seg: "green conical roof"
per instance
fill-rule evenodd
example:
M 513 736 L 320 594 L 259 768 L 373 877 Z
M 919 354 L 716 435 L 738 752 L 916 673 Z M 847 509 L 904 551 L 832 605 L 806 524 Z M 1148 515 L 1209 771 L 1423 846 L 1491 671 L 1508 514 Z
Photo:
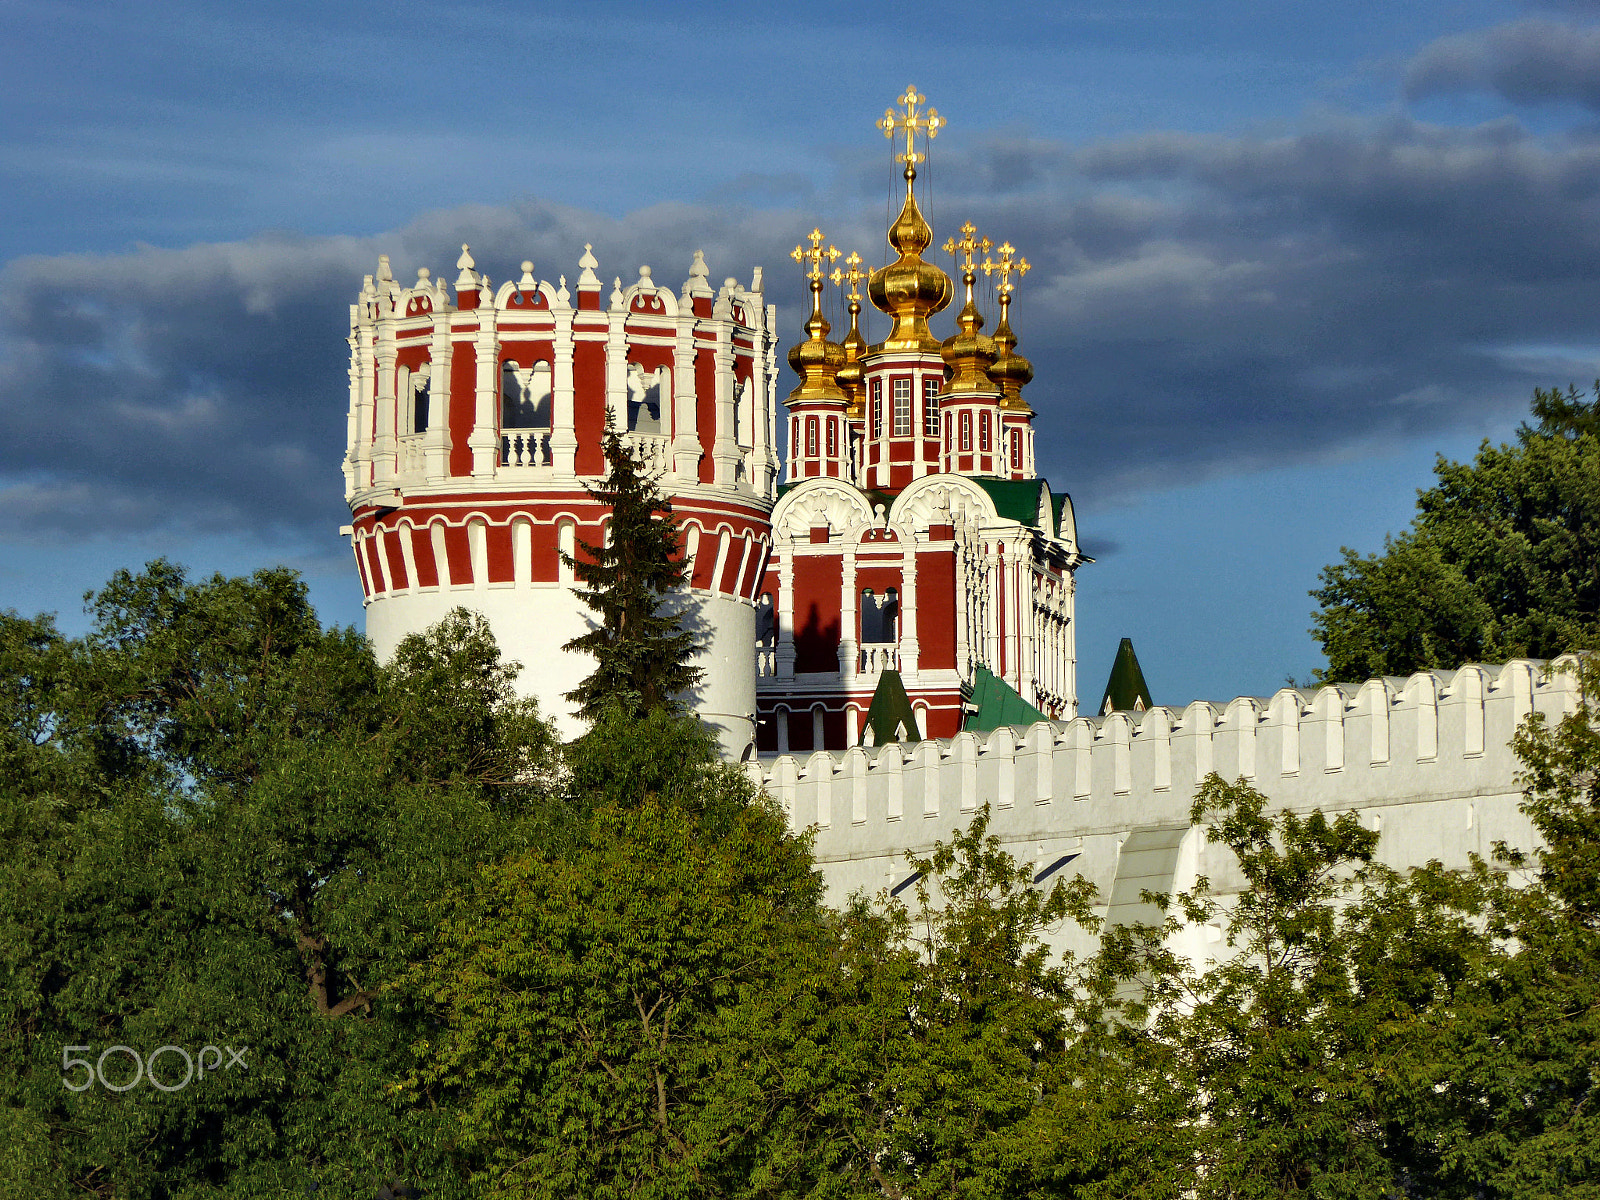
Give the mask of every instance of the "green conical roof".
M 1146 711 L 1154 705 L 1130 638 L 1123 637 L 1119 645 L 1100 708 L 1101 716 L 1115 711 Z
M 883 745 L 894 742 L 917 742 L 921 740 L 914 712 L 898 671 L 886 668 L 881 674 L 865 718 L 861 744 L 872 746 Z
M 1002 679 L 981 665 L 975 668 L 970 703 L 976 707 L 963 724 L 963 730 L 977 733 L 990 731 L 1003 726 L 1029 726 L 1036 722 L 1049 720 L 1044 714 L 1028 702 Z

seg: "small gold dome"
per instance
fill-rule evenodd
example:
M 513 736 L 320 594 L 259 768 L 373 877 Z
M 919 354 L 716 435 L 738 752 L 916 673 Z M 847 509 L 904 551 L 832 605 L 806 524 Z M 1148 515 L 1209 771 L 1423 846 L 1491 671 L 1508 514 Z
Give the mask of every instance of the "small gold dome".
M 951 374 L 940 395 L 945 396 L 965 393 L 994 394 L 998 389 L 987 373 L 999 354 L 994 339 L 980 332 L 984 321 L 975 304 L 973 297 L 974 273 L 970 267 L 963 274 L 966 298 L 965 305 L 957 317 L 957 332 L 941 344 L 940 352 Z
M 831 327 L 821 311 L 821 279 L 812 282 L 813 310 L 805 326 L 809 338 L 791 348 L 787 357 L 790 364 L 801 380 L 788 397 L 788 404 L 822 401 L 846 404 L 848 398 L 837 382 L 837 374 L 846 363 L 846 351 L 840 344 L 826 340 Z
M 1032 411 L 1020 395 L 1022 388 L 1034 378 L 1034 371 L 1030 360 L 1015 352 L 1018 340 L 1009 323 L 1007 297 L 1002 298 L 1002 317 L 993 337 L 998 356 L 986 373 L 1002 392 L 1001 408 L 1013 411 Z

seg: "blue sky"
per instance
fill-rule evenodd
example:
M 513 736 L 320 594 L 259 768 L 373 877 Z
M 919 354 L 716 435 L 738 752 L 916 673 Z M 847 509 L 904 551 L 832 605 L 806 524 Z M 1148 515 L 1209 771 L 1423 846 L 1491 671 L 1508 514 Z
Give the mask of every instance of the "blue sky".
M 1306 592 L 1343 544 L 1370 551 L 1406 524 L 1438 451 L 1458 459 L 1513 432 L 1533 387 L 1600 377 L 1600 4 L 1243 2 L 1010 5 L 649 5 L 53 4 L 0 0 L 9 81 L 0 106 L 0 467 L 0 607 L 58 611 L 64 628 L 81 629 L 80 595 L 117 569 L 165 554 L 203 573 L 285 562 L 304 571 L 325 620 L 360 622 L 359 592 L 340 538 L 346 307 L 382 252 L 405 279 L 420 265 L 449 270 L 462 239 L 496 280 L 529 256 L 542 277 L 570 274 L 586 241 L 607 273 L 679 280 L 700 248 L 718 277 L 763 265 L 783 323 L 797 334 L 802 293 L 786 252 L 814 223 L 876 263 L 894 174 L 873 120 L 911 82 L 948 118 L 928 171 L 930 213 L 940 236 L 967 218 L 1031 258 L 1013 320 L 1033 361 L 1041 469 L 1075 496 L 1082 536 L 1099 561 L 1079 572 L 1080 693 L 1094 705 L 1120 636 L 1133 637 L 1158 703 L 1265 693 L 1318 667 Z

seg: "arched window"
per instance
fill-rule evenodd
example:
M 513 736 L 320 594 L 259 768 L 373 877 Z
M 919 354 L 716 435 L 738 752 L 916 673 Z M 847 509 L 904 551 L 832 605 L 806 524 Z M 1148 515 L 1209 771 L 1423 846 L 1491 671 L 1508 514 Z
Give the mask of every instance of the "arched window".
M 940 380 L 927 376 L 923 382 L 923 412 L 924 420 L 923 427 L 924 437 L 936 439 L 940 436 L 939 405 L 938 396 L 940 388 Z
M 983 452 L 991 451 L 991 415 L 986 412 L 980 415 L 979 433 L 980 437 L 979 449 Z
M 871 587 L 861 590 L 859 607 L 860 637 L 863 644 L 877 643 L 884 640 L 881 634 L 881 611 L 874 591 Z
M 960 415 L 960 450 L 969 452 L 972 448 L 972 416 L 970 412 L 963 411 Z
M 811 416 L 806 419 L 806 455 L 814 458 L 818 452 L 818 417 Z
M 503 362 L 501 376 L 502 410 L 502 429 L 550 428 L 551 423 L 551 367 L 547 361 L 538 361 L 527 367 L 522 367 L 514 360 L 508 359 Z
M 826 423 L 826 452 L 828 457 L 832 458 L 837 456 L 838 450 L 837 419 L 830 417 Z
M 413 370 L 399 369 L 399 400 L 406 415 L 403 419 L 403 433 L 426 433 L 429 424 L 431 363 L 425 360 Z

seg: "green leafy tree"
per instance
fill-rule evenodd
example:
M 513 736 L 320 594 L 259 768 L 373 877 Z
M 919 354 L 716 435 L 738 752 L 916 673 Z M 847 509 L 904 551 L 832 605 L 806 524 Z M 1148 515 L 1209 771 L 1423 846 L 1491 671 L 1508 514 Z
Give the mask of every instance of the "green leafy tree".
M 1167 929 L 1224 925 L 1226 950 L 1221 961 L 1190 977 L 1184 1001 L 1159 1013 L 1156 1028 L 1174 1050 L 1178 1078 L 1197 1103 L 1191 1188 L 1200 1198 L 1443 1196 L 1445 1172 L 1437 1141 L 1425 1132 L 1452 1080 L 1445 1033 L 1459 1004 L 1470 1003 L 1492 944 L 1480 921 L 1490 880 L 1485 872 L 1453 873 L 1431 866 L 1405 878 L 1372 860 L 1379 837 L 1350 812 L 1336 817 L 1266 812 L 1266 799 L 1242 780 L 1229 784 L 1213 774 L 1200 787 L 1191 813 L 1210 841 L 1232 852 L 1244 886 L 1226 908 L 1203 881 L 1176 899 L 1180 914 Z
M 756 799 L 742 774 L 716 761 L 713 745 L 690 719 L 657 713 L 638 733 L 655 750 L 653 767 L 634 768 L 634 779 L 653 776 L 653 788 L 623 804 L 597 803 L 583 834 L 559 854 L 517 854 L 486 870 L 456 917 L 445 924 L 438 952 L 415 971 L 412 983 L 440 1007 L 444 1020 L 418 1044 L 419 1067 L 401 1087 L 402 1095 L 424 1088 L 460 1107 L 456 1136 L 484 1194 L 637 1197 L 747 1196 L 803 1193 L 817 1169 L 799 1050 L 808 1043 L 795 1030 L 818 1012 L 814 981 L 828 960 L 825 915 L 805 844 L 789 835 L 783 817 Z
M 1482 446 L 1473 464 L 1437 461 L 1437 486 L 1419 493 L 1417 517 L 1408 531 L 1386 540 L 1383 554 L 1363 557 L 1346 547 L 1339 562 L 1323 569 L 1312 630 L 1329 663 L 1318 677 L 1345 680 L 1519 657 L 1549 657 L 1591 644 L 1600 628 L 1600 383 L 1594 400 L 1587 400 L 1575 391 L 1536 390 L 1531 411 L 1537 423 L 1520 427 L 1516 445 Z
M 1488 933 L 1470 991 L 1458 993 L 1436 1021 L 1430 1048 L 1441 1064 L 1438 1080 L 1412 1118 L 1415 1134 L 1437 1148 L 1440 1194 L 1526 1200 L 1600 1196 L 1600 717 L 1594 704 L 1600 669 L 1591 659 L 1581 668 L 1582 700 L 1577 709 L 1552 725 L 1536 713 L 1517 736 L 1515 747 L 1524 765 L 1525 811 L 1538 832 L 1541 845 L 1529 854 L 1499 846 L 1500 865 L 1510 873 L 1494 879 L 1486 912 Z
M 578 705 L 579 714 L 592 723 L 612 707 L 639 717 L 655 709 L 678 709 L 678 697 L 698 685 L 704 672 L 689 662 L 699 651 L 693 632 L 683 628 L 680 615 L 670 610 L 671 597 L 683 588 L 687 577 L 678 528 L 669 505 L 632 450 L 622 441 L 609 417 L 603 446 L 609 470 L 606 479 L 585 489 L 609 509 L 608 536 L 602 546 L 579 542 L 580 555 L 564 557 L 586 589 L 579 597 L 599 617 L 595 629 L 565 644 L 564 649 L 593 655 L 596 669 L 565 698 Z
M 1167 1084 L 1167 1057 L 1146 1029 L 1133 964 L 1150 965 L 1138 956 L 1080 958 L 1048 949 L 1043 936 L 1072 921 L 1093 932 L 1095 888 L 1076 874 L 1038 887 L 1033 866 L 1017 861 L 989 831 L 986 806 L 967 829 L 908 862 L 919 877 L 909 906 L 890 898 L 871 908 L 858 904 L 845 920 L 840 997 L 832 1006 L 841 1019 L 838 1043 L 859 1066 L 849 1104 L 855 1187 L 894 1200 L 951 1196 L 1176 1197 L 1183 1181 L 1185 1098 Z
M 390 665 L 378 666 L 364 637 L 319 627 L 299 580 L 283 570 L 195 582 L 159 561 L 137 576 L 123 571 L 89 602 L 94 625 L 84 639 L 61 639 L 45 620 L 0 619 L 0 1011 L 0 1112 L 14 1138 L 0 1154 L 0 1194 L 149 1196 L 286 1194 L 314 1182 L 368 1193 L 404 1165 L 448 1184 L 449 1145 L 435 1114 L 398 1102 L 383 1085 L 404 1067 L 426 1006 L 394 987 L 445 913 L 444 900 L 483 864 L 531 845 L 555 784 L 553 732 L 509 692 L 510 676 L 481 621 L 462 612 L 402 644 Z M 248 1047 L 247 1068 L 214 1073 L 175 1092 L 63 1087 L 63 1047 L 125 1045 L 145 1054 L 169 1044 L 196 1051 L 204 1044 Z

